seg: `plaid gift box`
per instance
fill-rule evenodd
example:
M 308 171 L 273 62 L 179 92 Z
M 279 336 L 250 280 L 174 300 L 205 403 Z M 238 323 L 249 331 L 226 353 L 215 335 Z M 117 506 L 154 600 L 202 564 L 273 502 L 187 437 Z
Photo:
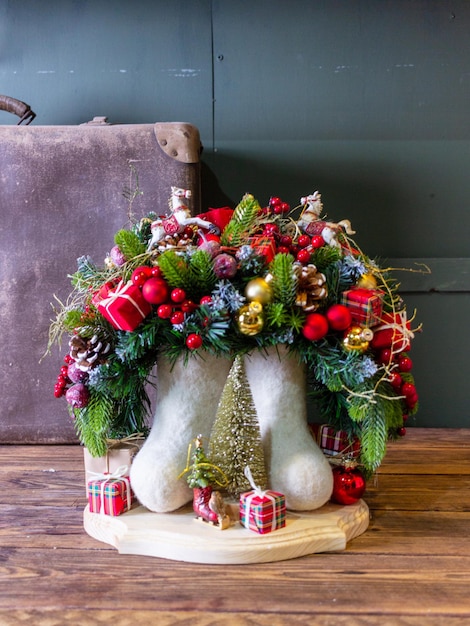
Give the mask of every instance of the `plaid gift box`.
M 357 323 L 362 324 L 368 327 L 372 327 L 379 323 L 382 312 L 382 305 L 383 291 L 361 288 L 344 291 L 341 298 L 341 303 L 347 306 L 350 310 L 353 321 Z
M 276 246 L 274 240 L 274 238 L 265 236 L 256 236 L 249 238 L 249 244 L 258 254 L 262 255 L 266 258 L 266 262 L 269 263 L 272 261 L 276 253 Z
M 151 304 L 145 300 L 140 289 L 130 281 L 125 284 L 121 281 L 114 289 L 108 289 L 106 296 L 97 302 L 97 307 L 99 311 L 111 324 L 116 330 L 131 331 L 136 329 L 152 310 Z
M 240 523 L 247 528 L 260 534 L 265 534 L 281 528 L 286 525 L 286 509 L 285 498 L 283 494 L 269 490 L 265 491 L 254 490 L 240 495 Z
M 334 456 L 343 453 L 350 454 L 355 457 L 359 455 L 360 451 L 360 441 L 356 438 L 350 440 L 348 434 L 344 431 L 340 430 L 336 430 L 332 427 L 326 424 L 309 424 L 309 428 L 315 440 L 326 456 Z
M 104 474 L 99 475 L 88 483 L 88 492 L 89 510 L 93 513 L 99 513 L 111 516 L 117 516 L 129 510 L 132 504 L 133 496 L 130 486 L 129 476 L 122 475 L 128 471 L 128 466 L 123 466 L 113 473 L 108 475 Z
M 411 330 L 411 326 L 407 318 L 406 309 L 392 313 L 384 313 L 381 318 L 378 326 L 374 327 L 374 336 L 370 344 L 373 349 L 391 348 L 396 353 L 409 350 L 411 345 L 411 339 L 415 336 Z

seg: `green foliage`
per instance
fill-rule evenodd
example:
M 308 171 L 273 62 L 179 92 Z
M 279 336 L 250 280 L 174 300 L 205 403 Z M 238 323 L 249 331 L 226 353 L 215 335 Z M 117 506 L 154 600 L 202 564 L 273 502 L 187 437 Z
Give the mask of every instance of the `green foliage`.
M 191 292 L 191 276 L 188 264 L 185 258 L 174 251 L 175 250 L 170 249 L 161 254 L 158 259 L 158 264 L 163 273 L 164 278 L 166 279 L 171 288 L 182 288 L 187 292 Z
M 295 304 L 296 297 L 297 279 L 293 271 L 293 263 L 294 259 L 292 255 L 288 254 L 277 254 L 271 263 L 269 268 L 273 278 L 270 284 L 273 291 L 273 297 L 276 302 L 279 302 L 287 307 L 291 307 Z
M 119 248 L 127 261 L 137 256 L 144 254 L 146 250 L 146 246 L 142 242 L 135 232 L 123 229 L 117 232 L 114 237 L 115 243 Z
M 251 233 L 253 229 L 257 224 L 257 219 L 261 208 L 257 200 L 250 194 L 245 194 L 240 202 L 235 209 L 231 219 L 221 235 L 221 242 L 223 246 L 239 246 L 246 242 L 247 238 Z
M 189 278 L 191 285 L 191 296 L 194 298 L 198 298 L 211 292 L 215 286 L 217 278 L 214 272 L 212 259 L 211 255 L 203 250 L 198 249 L 190 256 L 189 273 Z

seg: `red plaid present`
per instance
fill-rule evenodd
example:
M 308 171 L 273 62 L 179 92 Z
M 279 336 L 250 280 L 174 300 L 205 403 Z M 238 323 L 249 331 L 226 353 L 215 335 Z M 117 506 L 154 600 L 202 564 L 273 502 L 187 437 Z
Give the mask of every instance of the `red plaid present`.
M 254 236 L 249 239 L 249 244 L 258 254 L 262 255 L 266 258 L 266 262 L 269 263 L 272 261 L 276 253 L 276 246 L 274 240 L 274 238 L 265 236 Z
M 266 491 L 254 490 L 240 495 L 240 523 L 247 528 L 260 534 L 265 534 L 281 528 L 286 525 L 286 507 L 284 494 L 269 490 Z
M 99 311 L 111 324 L 116 330 L 131 331 L 136 329 L 152 310 L 151 304 L 145 300 L 140 289 L 130 281 L 126 285 L 122 281 L 114 288 L 108 288 L 103 293 L 103 289 L 109 284 L 104 285 L 94 296 L 93 301 L 96 304 Z
M 341 303 L 347 306 L 350 310 L 353 321 L 357 323 L 362 324 L 368 327 L 372 327 L 380 322 L 382 311 L 382 307 L 383 291 L 361 288 L 355 288 L 342 293 Z
M 357 457 L 360 452 L 360 441 L 356 437 L 351 440 L 346 432 L 341 430 L 337 431 L 332 427 L 326 424 L 309 424 L 309 427 L 315 440 L 326 456 L 334 456 L 343 453 L 347 453 Z
M 89 508 L 90 512 L 103 514 L 111 516 L 117 516 L 129 510 L 132 504 L 133 494 L 130 485 L 129 477 L 125 475 L 128 471 L 128 466 L 122 466 L 112 474 L 98 474 L 95 479 L 88 482 L 88 494 Z
M 374 336 L 370 344 L 373 349 L 391 348 L 396 353 L 409 350 L 411 346 L 411 340 L 414 335 L 411 330 L 410 323 L 407 319 L 406 309 L 394 313 L 384 313 L 381 318 L 379 325 L 374 328 Z

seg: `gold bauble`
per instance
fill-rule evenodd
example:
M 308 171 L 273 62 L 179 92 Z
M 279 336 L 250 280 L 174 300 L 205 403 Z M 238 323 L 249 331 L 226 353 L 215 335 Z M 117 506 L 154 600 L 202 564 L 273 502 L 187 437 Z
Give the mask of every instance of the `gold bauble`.
M 267 304 L 272 301 L 273 294 L 272 289 L 267 279 L 260 277 L 258 277 L 253 279 L 248 282 L 245 288 L 245 294 L 246 298 L 250 301 L 257 301 L 263 305 Z
M 376 289 L 377 287 L 377 280 L 373 273 L 368 273 L 362 274 L 357 283 L 357 286 L 361 288 L 368 289 Z
M 352 326 L 347 332 L 343 340 L 343 344 L 345 349 L 351 351 L 357 351 L 364 352 L 369 347 L 369 343 L 373 337 L 373 332 L 369 328 L 365 328 L 360 326 Z
M 253 301 L 239 309 L 237 321 L 238 321 L 238 326 L 241 333 L 252 336 L 258 334 L 262 330 L 264 323 L 263 307 L 261 303 L 256 301 Z

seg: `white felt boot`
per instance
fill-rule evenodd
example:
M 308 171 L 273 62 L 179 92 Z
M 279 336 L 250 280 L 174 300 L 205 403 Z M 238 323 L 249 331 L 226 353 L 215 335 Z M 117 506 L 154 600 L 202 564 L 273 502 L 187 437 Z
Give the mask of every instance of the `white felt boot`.
M 140 503 L 152 511 L 163 513 L 175 510 L 192 500 L 192 491 L 187 485 L 185 477 L 177 479 L 186 466 L 188 446 L 192 440 L 200 434 L 204 437 L 209 438 L 219 401 L 231 364 L 231 360 L 206 354 L 201 357 L 191 356 L 185 366 L 181 357 L 171 369 L 167 360 L 161 359 L 157 365 L 157 397 L 154 421 L 149 437 L 133 461 L 130 472 L 130 479 L 133 490 Z
M 267 355 L 260 352 L 255 352 L 246 357 L 245 366 L 259 420 L 270 488 L 286 495 L 286 507 L 292 510 L 314 510 L 324 505 L 330 498 L 333 486 L 333 477 L 330 465 L 311 435 L 307 425 L 306 384 L 306 374 L 304 366 L 299 363 L 295 355 L 290 356 L 282 345 L 277 348 L 270 348 Z

